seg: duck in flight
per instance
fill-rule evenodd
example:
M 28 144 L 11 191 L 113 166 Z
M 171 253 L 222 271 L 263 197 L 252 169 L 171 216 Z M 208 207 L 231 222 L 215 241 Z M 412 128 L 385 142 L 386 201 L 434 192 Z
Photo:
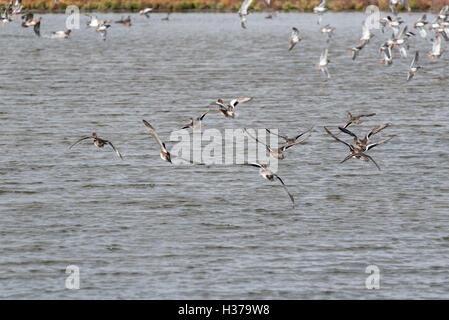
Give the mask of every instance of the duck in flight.
M 244 103 L 252 100 L 252 98 L 250 97 L 246 97 L 244 98 L 239 98 L 231 100 L 227 105 L 225 105 L 222 99 L 218 99 L 214 104 L 219 106 L 219 112 L 228 118 L 235 118 L 238 116 L 234 111 L 235 107 L 239 104 L 243 104 Z
M 155 130 L 146 120 L 142 120 L 144 124 L 149 132 L 160 146 L 161 149 L 160 153 L 160 157 L 165 161 L 172 163 L 170 154 L 166 148 L 165 143 L 162 142 L 158 136 Z
M 330 61 L 328 58 L 328 49 L 326 48 L 321 54 L 319 63 L 318 68 L 318 70 L 325 74 L 328 79 L 331 77 L 327 66 Z
M 415 55 L 410 65 L 408 74 L 407 78 L 407 81 L 409 81 L 415 76 L 418 71 L 418 70 L 422 68 L 422 66 L 418 65 L 419 55 L 419 51 L 417 51 L 416 50 Z
M 83 137 L 70 146 L 69 149 L 70 149 L 77 144 L 82 141 L 88 139 L 93 139 L 93 141 L 94 145 L 100 148 L 105 147 L 103 146 L 107 144 L 111 146 L 111 147 L 122 160 L 123 160 L 123 158 L 118 149 L 116 149 L 110 141 L 103 139 L 99 138 L 96 134 L 97 133 L 92 133 L 92 135 Z
M 182 127 L 181 128 L 181 129 L 196 128 L 201 128 L 202 124 L 202 121 L 204 117 L 208 114 L 210 110 L 209 110 L 205 112 L 200 116 L 198 117 L 194 120 L 193 118 L 190 118 L 190 123 Z
M 348 160 L 352 158 L 355 158 L 364 161 L 369 161 L 373 162 L 378 169 L 379 170 L 381 170 L 377 163 L 376 163 L 372 157 L 368 155 L 363 151 L 344 141 L 340 139 L 333 134 L 325 127 L 324 126 L 325 131 L 332 137 L 337 141 L 346 145 L 349 149 L 349 155 L 339 163 L 343 163 Z
M 328 10 L 326 7 L 326 0 L 322 0 L 320 4 L 317 6 L 313 8 L 313 12 L 317 14 L 318 14 L 318 19 L 317 24 L 321 24 L 322 19 L 322 15 Z
M 290 38 L 290 41 L 288 42 L 289 46 L 289 49 L 287 50 L 291 51 L 296 44 L 302 40 L 302 39 L 299 34 L 299 30 L 293 26 Z
M 367 151 L 372 148 L 376 146 L 384 143 L 389 141 L 391 138 L 384 140 L 383 141 L 371 144 L 368 144 L 371 137 L 384 129 L 390 125 L 390 124 L 387 123 L 374 128 L 369 132 L 365 135 L 363 139 L 359 139 L 356 134 L 355 134 L 351 131 L 345 128 L 339 126 L 339 130 L 353 137 L 356 148 L 362 151 Z
M 348 121 L 343 128 L 346 128 L 353 123 L 358 124 L 360 124 L 364 121 L 360 119 L 363 117 L 370 117 L 376 115 L 376 113 L 365 114 L 361 114 L 356 116 L 353 116 L 348 110 L 347 113 L 349 119 Z
M 139 14 L 141 17 L 144 16 L 148 19 L 150 18 L 150 13 L 151 13 L 153 9 L 151 8 L 146 8 L 144 9 L 139 11 Z
M 268 129 L 265 130 L 270 134 L 272 134 L 284 139 L 286 144 L 295 144 L 300 137 L 309 132 L 313 129 L 313 127 L 303 132 L 302 132 L 291 138 L 287 137 L 289 136 L 284 136 L 276 134 L 277 133 L 272 132 Z M 302 142 L 306 140 L 304 139 L 300 141 Z
M 257 142 L 265 146 L 267 151 L 269 152 L 270 157 L 281 160 L 286 158 L 287 156 L 284 152 L 291 147 L 295 145 L 297 145 L 303 142 L 303 141 L 291 143 L 280 147 L 276 150 L 275 150 L 266 144 L 262 142 L 248 132 L 246 128 L 243 129 L 246 134 Z
M 292 204 L 294 208 L 295 201 L 294 203 L 294 198 L 288 190 L 285 184 L 281 178 L 267 168 L 267 164 L 251 163 L 250 163 L 246 165 L 248 165 L 259 168 L 259 172 L 262 177 L 270 181 L 274 181 L 275 179 L 279 180 L 279 181 L 288 195 L 292 203 Z

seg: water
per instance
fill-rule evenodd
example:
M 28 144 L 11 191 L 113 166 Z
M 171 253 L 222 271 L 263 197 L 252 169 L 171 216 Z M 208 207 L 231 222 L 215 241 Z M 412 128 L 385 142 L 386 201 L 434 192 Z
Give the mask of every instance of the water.
M 273 20 L 264 19 L 265 14 L 249 14 L 247 30 L 241 29 L 237 14 L 172 14 L 169 22 L 160 21 L 165 14 L 154 14 L 149 21 L 134 15 L 131 29 L 114 23 L 105 42 L 82 22 L 81 30 L 74 30 L 67 40 L 48 39 L 50 32 L 64 29 L 64 15 L 43 15 L 40 38 L 35 37 L 31 28 L 21 28 L 17 21 L 0 30 L 0 45 L 2 49 L 0 131 L 0 299 L 225 299 L 322 299 L 449 298 L 447 266 L 449 256 L 448 213 L 449 170 L 448 159 L 448 54 L 432 65 L 425 57 L 432 43 L 417 37 L 411 40 L 412 53 L 419 48 L 423 68 L 412 82 L 406 83 L 409 59 L 395 59 L 392 67 L 379 66 L 376 50 L 387 36 L 378 32 L 354 63 L 347 51 L 361 36 L 362 13 L 327 13 L 322 21 L 338 27 L 329 50 L 331 80 L 327 82 L 316 68 L 320 54 L 326 44 L 326 36 L 319 34 L 314 14 L 281 14 Z M 239 118 L 230 121 L 214 111 L 205 117 L 205 128 L 277 128 L 288 136 L 315 124 L 312 134 L 305 144 L 291 149 L 278 171 L 297 201 L 294 211 L 280 185 L 263 180 L 255 168 L 238 166 L 171 166 L 159 158 L 157 146 L 140 120 L 150 120 L 164 140 L 191 117 L 199 116 L 210 102 L 219 97 L 226 99 L 251 95 L 255 100 L 238 108 Z M 396 136 L 392 141 L 369 152 L 382 168 L 379 172 L 372 164 L 354 160 L 339 165 L 348 149 L 325 134 L 322 126 L 328 126 L 335 132 L 337 125 L 345 124 L 347 111 L 378 113 L 361 125 L 349 127 L 361 134 L 382 122 L 394 124 L 382 132 L 382 137 Z M 99 149 L 86 142 L 68 150 L 71 143 L 92 132 L 111 140 L 125 158 L 121 161 L 107 148 Z M 380 270 L 380 290 L 365 289 L 366 267 L 375 264 Z M 67 265 L 80 267 L 80 290 L 67 290 L 65 286 Z M 299 28 L 305 39 L 289 53 L 287 44 L 292 26 Z M 420 14 L 402 15 L 410 27 Z M 121 15 L 99 14 L 117 21 Z

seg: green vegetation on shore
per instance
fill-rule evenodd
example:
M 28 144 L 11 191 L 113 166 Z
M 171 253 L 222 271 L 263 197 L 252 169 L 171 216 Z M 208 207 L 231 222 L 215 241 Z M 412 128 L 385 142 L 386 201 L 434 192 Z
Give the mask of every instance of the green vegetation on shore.
M 56 4 L 54 0 L 23 0 L 23 4 L 26 9 L 43 12 L 63 12 L 68 5 L 76 5 L 83 11 L 127 11 L 134 12 L 151 6 L 155 11 L 171 12 L 196 11 L 237 11 L 243 1 L 233 0 L 61 0 Z M 319 4 L 320 0 L 271 0 L 270 6 L 263 0 L 254 0 L 251 6 L 252 11 L 277 10 L 287 12 L 292 11 L 307 12 L 311 12 L 315 6 Z M 388 0 L 328 0 L 327 7 L 334 12 L 343 11 L 361 11 L 371 4 L 378 6 L 382 11 L 389 11 Z M 408 0 L 408 4 L 413 11 L 426 11 L 432 8 L 438 10 L 444 5 L 449 3 L 449 0 Z

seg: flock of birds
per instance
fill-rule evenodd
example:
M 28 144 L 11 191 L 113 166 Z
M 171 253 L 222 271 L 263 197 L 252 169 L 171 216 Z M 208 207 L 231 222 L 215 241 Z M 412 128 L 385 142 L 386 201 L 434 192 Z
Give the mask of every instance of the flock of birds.
M 347 146 L 349 152 L 341 162 L 343 163 L 350 159 L 357 159 L 363 161 L 371 161 L 380 170 L 379 166 L 367 152 L 375 147 L 390 141 L 392 137 L 375 142 L 371 141 L 372 137 L 391 125 L 387 123 L 378 125 L 361 137 L 347 128 L 354 124 L 359 124 L 363 122 L 362 118 L 371 117 L 376 113 L 355 115 L 348 112 L 348 121 L 343 125 L 338 127 L 339 134 L 345 134 L 352 138 L 353 143 L 346 142 L 336 134 L 331 132 L 328 127 L 324 127 L 325 132 L 336 141 Z M 401 27 L 404 21 L 398 14 L 398 0 L 389 0 L 392 14 L 378 20 L 384 34 L 387 28 L 392 30 L 392 34 L 382 45 L 379 50 L 379 55 L 384 54 L 380 63 L 388 66 L 393 63 L 393 50 L 398 49 L 402 58 L 407 58 L 409 47 L 408 39 L 416 34 L 408 30 L 407 26 Z M 427 38 L 428 33 L 425 28 L 429 23 L 429 30 L 433 31 L 433 47 L 428 56 L 433 61 L 441 56 L 445 50 L 441 50 L 441 40 L 449 41 L 449 6 L 444 6 L 432 22 L 427 21 L 427 17 L 425 13 L 413 26 L 422 38 Z M 291 148 L 304 142 L 310 135 L 314 127 L 290 137 L 276 134 L 266 128 L 268 134 L 274 134 L 285 141 L 280 148 L 274 148 L 255 137 L 247 129 L 243 129 L 244 134 L 265 147 L 270 157 L 281 160 L 286 158 L 286 152 Z M 236 118 L 235 108 L 239 105 L 252 101 L 252 98 L 236 98 L 226 104 L 221 98 L 209 105 L 209 109 L 196 118 L 190 118 L 189 123 L 179 128 L 186 129 L 192 129 L 201 128 L 201 123 L 210 111 L 211 106 L 218 107 L 218 111 L 225 117 L 231 119 Z M 328 46 L 322 51 L 318 66 L 319 71 L 326 75 L 326 79 L 331 77 L 328 69 L 329 59 L 329 44 L 336 29 L 328 24 L 319 29 L 321 33 L 327 35 Z M 23 9 L 22 0 L 10 0 L 8 5 L 2 8 L 1 17 L 3 25 L 16 19 Z M 288 190 L 283 180 L 268 168 L 268 164 L 255 162 L 243 164 L 259 168 L 260 176 L 271 181 L 279 181 L 287 193 L 294 206 L 294 198 Z M 373 36 L 367 18 L 362 25 L 362 35 L 360 39 L 360 43 L 349 50 L 354 61 Z M 160 156 L 164 161 L 172 163 L 172 157 L 165 144 L 159 137 L 154 127 L 147 120 L 142 120 L 145 127 L 160 147 Z M 111 141 L 98 137 L 95 132 L 91 135 L 82 137 L 70 146 L 69 149 L 81 142 L 87 140 L 92 140 L 95 146 L 101 148 L 108 144 L 122 161 L 123 156 Z M 87 23 L 88 27 L 95 28 L 105 41 L 107 30 L 111 25 L 111 21 L 98 19 L 95 15 L 88 15 L 90 19 Z M 35 34 L 40 37 L 40 25 L 43 17 L 36 18 L 29 11 L 22 14 L 22 28 L 33 27 Z M 411 80 L 422 66 L 418 65 L 420 51 L 416 51 L 414 55 L 408 71 L 407 81 Z M 253 0 L 245 0 L 238 13 L 241 20 L 241 26 L 246 29 L 248 10 Z M 288 45 L 288 51 L 293 50 L 302 39 L 299 29 L 293 27 Z M 322 24 L 323 16 L 328 10 L 326 6 L 326 0 L 322 1 L 313 11 L 318 15 L 318 24 Z M 63 31 L 56 31 L 52 33 L 51 38 L 68 38 L 72 30 Z M 114 22 L 127 26 L 132 26 L 131 17 L 129 16 Z M 153 8 L 146 8 L 138 13 L 149 19 Z M 194 165 L 204 165 L 204 163 L 196 163 L 192 161 L 180 158 Z M 274 12 L 265 18 L 274 18 Z M 168 15 L 161 20 L 170 20 Z M 270 0 L 264 0 L 269 4 Z
M 343 163 L 352 158 L 364 161 L 370 161 L 380 170 L 379 166 L 375 161 L 367 152 L 377 146 L 385 143 L 391 140 L 394 136 L 382 140 L 377 142 L 371 142 L 373 136 L 388 127 L 389 123 L 376 126 L 361 138 L 347 128 L 353 124 L 360 124 L 364 121 L 362 118 L 375 116 L 375 113 L 355 115 L 348 112 L 348 119 L 346 123 L 338 128 L 342 132 L 353 138 L 353 144 L 348 143 L 340 138 L 326 127 L 324 127 L 325 132 L 337 141 L 345 145 L 349 148 L 349 154 L 339 163 Z M 301 144 L 309 137 L 314 127 L 312 127 L 291 137 L 284 135 L 280 135 L 269 130 L 265 129 L 269 134 L 272 134 L 284 140 L 284 144 L 277 148 L 271 146 L 260 140 L 244 128 L 243 133 L 257 143 L 263 145 L 271 158 L 282 160 L 287 157 L 286 151 L 292 147 Z M 182 129 L 197 129 L 201 130 L 202 122 L 207 114 L 211 111 L 210 106 L 218 107 L 218 111 L 225 117 L 231 119 L 236 118 L 235 108 L 239 105 L 253 100 L 253 98 L 246 97 L 233 99 L 228 103 L 224 103 L 221 98 L 209 105 L 209 109 L 196 118 L 190 118 L 189 123 L 180 127 Z M 242 165 L 257 167 L 261 176 L 270 181 L 279 181 L 289 197 L 293 206 L 295 203 L 294 198 L 287 188 L 282 178 L 270 170 L 267 163 L 253 162 L 255 163 L 245 163 Z M 142 121 L 147 130 L 157 143 L 160 149 L 159 153 L 162 160 L 172 164 L 173 157 L 168 150 L 166 144 L 160 138 L 155 128 L 147 121 L 144 118 Z M 90 139 L 94 145 L 101 148 L 108 144 L 122 161 L 123 157 L 119 150 L 109 140 L 98 137 L 96 133 L 92 133 L 92 135 L 82 137 L 73 143 L 69 148 L 70 149 L 81 142 Z M 199 163 L 180 157 L 176 158 L 194 165 L 205 165 L 205 163 Z
M 410 49 L 409 38 L 416 36 L 416 33 L 409 31 L 407 25 L 401 28 L 404 21 L 398 14 L 397 6 L 399 5 L 398 0 L 390 0 L 390 7 L 392 11 L 392 15 L 381 18 L 377 21 L 383 34 L 386 28 L 391 29 L 392 33 L 386 41 L 382 43 L 378 51 L 379 56 L 383 54 L 383 56 L 379 63 L 388 66 L 393 65 L 393 50 L 397 48 L 402 58 L 407 58 Z M 414 23 L 413 28 L 417 29 L 421 37 L 427 39 L 428 33 L 424 26 L 429 25 L 429 30 L 433 31 L 433 37 L 429 39 L 432 43 L 432 48 L 426 56 L 434 62 L 446 51 L 441 49 L 442 39 L 449 42 L 449 6 L 445 5 L 430 23 L 427 19 L 427 14 L 424 14 Z M 359 44 L 353 47 L 348 50 L 352 56 L 352 60 L 355 60 L 362 50 L 370 41 L 375 35 L 371 32 L 371 17 L 367 17 L 362 23 L 362 34 Z M 328 65 L 330 61 L 328 57 L 329 49 L 329 45 L 322 51 L 317 68 L 329 79 L 331 76 L 328 69 Z M 407 77 L 407 81 L 410 81 L 422 67 L 418 64 L 419 60 L 419 51 L 415 51 L 408 70 Z M 289 43 L 289 50 L 292 50 L 296 44 L 303 40 L 298 29 L 293 26 Z M 314 8 L 314 12 L 319 15 L 318 24 L 321 24 L 323 14 L 329 10 L 325 6 L 327 0 L 322 0 L 319 6 Z M 336 28 L 327 24 L 319 30 L 323 34 L 327 34 L 327 43 L 329 44 Z M 405 0 L 401 5 L 405 6 Z
M 25 28 L 29 27 L 33 27 L 34 32 L 38 37 L 42 36 L 40 31 L 42 18 L 35 18 L 33 13 L 29 12 L 22 12 L 23 10 L 22 0 L 16 0 L 13 5 L 13 0 L 9 0 L 8 5 L 4 6 L 2 3 L 0 6 L 0 18 L 3 28 L 8 23 L 18 20 L 18 15 L 22 14 L 21 18 L 22 22 L 21 26 Z M 97 15 L 92 15 L 86 14 L 90 18 L 86 25 L 89 27 L 95 28 L 96 32 L 100 35 L 103 40 L 106 40 L 107 29 L 111 27 L 111 21 L 98 19 Z M 71 29 L 66 29 L 68 30 L 55 31 L 51 33 L 50 38 L 60 39 L 64 38 L 68 38 L 72 31 Z M 115 23 L 130 27 L 132 25 L 131 20 L 131 15 L 125 18 L 123 17 L 119 20 L 115 21 Z M 145 8 L 139 12 L 139 16 L 149 18 L 153 8 Z M 168 14 L 160 20 L 168 21 L 170 13 L 166 13 Z

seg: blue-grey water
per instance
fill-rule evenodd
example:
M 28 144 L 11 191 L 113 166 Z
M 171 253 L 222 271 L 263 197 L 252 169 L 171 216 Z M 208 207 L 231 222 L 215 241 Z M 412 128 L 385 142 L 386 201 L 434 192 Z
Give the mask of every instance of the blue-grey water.
M 262 14 L 249 14 L 247 30 L 242 29 L 237 14 L 171 14 L 169 22 L 160 20 L 166 14 L 153 14 L 148 21 L 132 13 L 133 26 L 127 28 L 113 22 L 105 41 L 85 24 L 88 18 L 82 16 L 80 30 L 74 30 L 68 40 L 49 39 L 50 32 L 64 29 L 65 15 L 42 15 L 41 39 L 15 21 L 0 29 L 1 66 L 0 75 L 0 298 L 7 299 L 420 299 L 449 299 L 449 227 L 448 74 L 449 54 L 445 53 L 435 64 L 425 57 L 433 44 L 419 37 L 410 39 L 410 56 L 419 49 L 423 68 L 411 82 L 406 82 L 410 59 L 400 59 L 397 49 L 392 67 L 380 66 L 376 51 L 391 32 L 383 34 L 379 31 L 354 62 L 347 50 L 360 41 L 363 13 L 328 13 L 321 22 L 337 27 L 329 47 L 331 79 L 327 82 L 317 68 L 320 53 L 327 44 L 313 14 L 282 13 L 270 21 Z M 293 210 L 280 184 L 263 180 L 256 168 L 241 166 L 172 166 L 159 158 L 159 148 L 140 120 L 150 120 L 170 149 L 169 133 L 205 111 L 209 103 L 220 97 L 226 100 L 245 96 L 255 99 L 238 107 L 239 118 L 225 119 L 215 108 L 204 119 L 204 129 L 279 128 L 279 132 L 292 135 L 313 125 L 313 131 L 304 144 L 288 149 L 288 157 L 280 162 L 278 172 L 297 201 Z M 346 111 L 377 113 L 362 124 L 348 127 L 361 135 L 381 123 L 392 123 L 377 139 L 395 136 L 391 141 L 368 152 L 382 168 L 355 159 L 339 164 L 349 150 L 324 133 L 325 125 L 335 132 L 346 122 Z M 87 141 L 69 150 L 69 146 L 79 138 L 93 132 L 112 141 L 124 156 L 123 162 L 106 147 L 100 150 Z M 65 287 L 67 265 L 80 267 L 80 290 L 70 290 Z M 380 290 L 368 290 L 365 286 L 369 264 L 380 269 Z M 287 44 L 292 26 L 298 27 L 305 39 L 289 52 Z M 402 15 L 409 27 L 421 14 Z M 120 14 L 99 14 L 100 18 L 120 19 Z

